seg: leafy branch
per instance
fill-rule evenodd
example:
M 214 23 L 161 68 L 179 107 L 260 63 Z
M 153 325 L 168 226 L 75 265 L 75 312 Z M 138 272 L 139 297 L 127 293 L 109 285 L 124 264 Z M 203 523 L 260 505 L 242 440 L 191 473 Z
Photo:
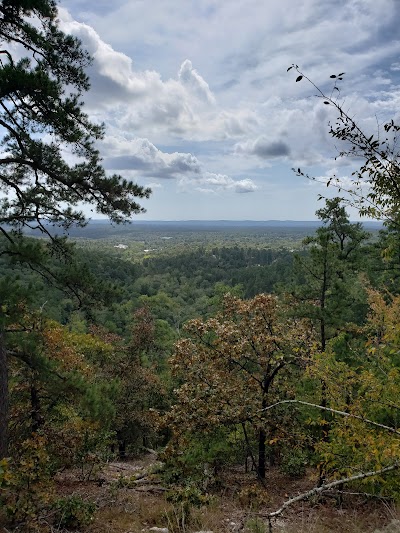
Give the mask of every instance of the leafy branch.
M 345 148 L 339 151 L 339 157 L 360 157 L 364 161 L 360 168 L 352 173 L 354 187 L 344 188 L 340 182 L 339 178 L 332 177 L 327 181 L 327 186 L 332 185 L 349 194 L 354 201 L 352 205 L 358 209 L 361 215 L 365 215 L 383 219 L 395 224 L 399 223 L 397 219 L 400 206 L 400 185 L 398 178 L 400 168 L 398 163 L 399 153 L 396 148 L 397 136 L 400 131 L 400 127 L 392 120 L 382 125 L 386 136 L 381 140 L 378 129 L 377 135 L 366 133 L 357 121 L 344 108 L 343 102 L 339 99 L 340 91 L 336 82 L 343 80 L 344 72 L 337 74 L 333 74 L 329 77 L 335 80 L 333 88 L 329 96 L 300 70 L 298 65 L 293 64 L 287 70 L 293 69 L 297 72 L 296 83 L 306 79 L 317 92 L 316 97 L 322 99 L 324 104 L 332 106 L 337 112 L 336 122 L 329 125 L 329 132 L 332 137 L 339 140 L 345 144 Z M 317 181 L 299 168 L 294 170 L 299 175 L 306 177 L 311 180 Z M 361 188 L 363 183 L 368 185 L 369 191 L 364 193 Z

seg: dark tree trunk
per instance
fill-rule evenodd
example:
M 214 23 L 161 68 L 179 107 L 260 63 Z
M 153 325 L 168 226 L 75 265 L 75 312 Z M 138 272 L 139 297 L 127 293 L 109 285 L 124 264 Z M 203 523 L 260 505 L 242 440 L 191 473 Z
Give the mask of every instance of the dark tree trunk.
M 33 433 L 37 432 L 43 424 L 43 418 L 41 414 L 40 400 L 37 388 L 36 387 L 34 381 L 31 384 L 30 394 L 31 398 L 31 427 Z
M 266 443 L 265 445 L 266 437 L 266 433 L 264 429 L 260 428 L 259 432 L 258 447 L 258 465 L 257 474 L 260 479 L 265 479 L 266 473 Z
M 8 387 L 8 365 L 4 331 L 0 328 L 0 459 L 7 457 L 8 453 L 8 412 L 9 408 Z
M 256 461 L 251 447 L 247 432 L 245 423 L 242 423 L 242 427 L 245 439 L 247 451 L 246 452 L 246 457 L 245 464 L 246 472 L 248 472 L 248 466 L 247 461 L 248 457 L 250 457 L 252 465 L 251 471 L 252 470 L 257 471 L 258 469 Z
M 118 431 L 116 432 L 118 444 L 118 453 L 119 459 L 125 459 L 126 457 L 126 441 L 124 437 L 122 435 L 120 431 Z

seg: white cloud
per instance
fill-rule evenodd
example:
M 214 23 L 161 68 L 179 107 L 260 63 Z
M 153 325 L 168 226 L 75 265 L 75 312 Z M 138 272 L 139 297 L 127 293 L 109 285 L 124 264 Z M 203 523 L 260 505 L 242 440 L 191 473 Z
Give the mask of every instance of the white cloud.
M 230 192 L 265 191 L 270 184 L 277 196 L 259 204 L 258 210 L 281 204 L 289 211 L 283 217 L 293 218 L 298 207 L 280 199 L 287 197 L 292 165 L 308 172 L 310 165 L 317 176 L 327 175 L 337 150 L 328 132 L 327 122 L 335 119 L 334 109 L 314 97 L 316 89 L 305 80 L 295 84 L 296 73 L 285 71 L 294 61 L 302 67 L 306 75 L 329 94 L 332 89 L 331 74 L 346 71 L 339 96 L 344 106 L 371 135 L 378 124 L 390 118 L 400 118 L 400 42 L 397 22 L 400 15 L 400 3 L 396 0 L 304 0 L 293 10 L 293 0 L 237 0 L 233 2 L 202 0 L 197 2 L 156 0 L 152 2 L 120 0 L 115 3 L 88 3 L 81 0 L 64 0 L 60 16 L 64 28 L 80 38 L 95 58 L 89 73 L 93 87 L 87 98 L 88 110 L 94 119 L 106 122 L 108 135 L 103 146 L 106 164 L 115 166 L 133 179 L 147 179 L 158 183 L 163 177 L 177 182 L 179 188 L 212 195 Z M 343 158 L 335 163 L 348 175 L 359 162 Z M 263 218 L 262 212 L 258 211 L 255 217 Z
M 250 179 L 236 180 L 226 175 L 207 172 L 197 179 L 191 178 L 183 178 L 180 182 L 180 189 L 183 191 L 187 191 L 195 189 L 199 192 L 209 193 L 212 192 L 225 192 L 246 193 L 255 192 L 259 187 Z
M 235 179 L 224 174 L 220 174 L 207 171 L 194 154 L 177 152 L 169 153 L 161 151 L 147 139 L 137 138 L 130 140 L 117 137 L 108 137 L 103 144 L 103 153 L 107 154 L 104 160 L 104 165 L 107 170 L 121 173 L 126 176 L 135 179 L 143 178 L 176 179 L 181 190 L 195 189 L 202 192 L 231 191 L 242 193 L 253 192 L 259 188 L 251 179 Z M 155 185 L 150 183 L 149 186 L 159 188 L 160 184 L 157 181 Z
M 201 173 L 201 167 L 200 163 L 196 157 L 189 153 L 181 153 L 177 152 L 169 153 L 163 152 L 147 139 L 139 138 L 128 140 L 114 137 L 108 138 L 104 144 L 105 152 L 110 155 L 104 159 L 104 165 L 106 169 L 114 171 L 135 171 L 138 175 L 171 179 L 184 175 L 191 174 L 196 175 Z
M 190 60 L 186 59 L 181 66 L 178 74 L 178 78 L 182 85 L 195 95 L 200 99 L 204 101 L 213 105 L 215 104 L 215 97 L 211 92 L 208 85 L 202 77 L 198 73 L 193 67 Z
M 252 180 L 248 179 L 243 179 L 245 180 L 240 180 L 236 182 L 234 188 L 236 193 L 244 193 L 255 192 L 259 187 L 255 185 L 255 184 Z

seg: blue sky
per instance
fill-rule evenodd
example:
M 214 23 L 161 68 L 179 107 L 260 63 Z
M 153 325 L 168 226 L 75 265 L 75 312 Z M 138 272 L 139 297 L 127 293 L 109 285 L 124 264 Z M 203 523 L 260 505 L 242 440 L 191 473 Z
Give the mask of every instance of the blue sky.
M 151 198 L 143 203 L 148 211 L 140 219 L 159 220 L 206 219 L 258 220 L 279 219 L 311 220 L 320 204 L 318 194 L 333 196 L 338 193 L 324 184 L 333 174 L 347 184 L 356 161 L 335 159 L 338 148 L 327 133 L 331 110 L 313 95 L 316 91 L 306 82 L 295 83 L 295 73 L 286 69 L 294 62 L 319 86 L 329 91 L 331 74 L 346 71 L 341 88 L 342 103 L 368 132 L 375 133 L 378 125 L 389 118 L 398 119 L 400 104 L 400 4 L 398 0 L 191 0 L 96 0 L 65 0 L 60 3 L 59 19 L 63 29 L 79 37 L 95 59 L 89 71 L 92 87 L 85 99 L 86 109 L 93 119 L 106 123 L 106 137 L 99 147 L 107 169 L 154 189 Z M 317 177 L 320 182 L 311 182 L 294 174 L 291 167 L 299 167 Z

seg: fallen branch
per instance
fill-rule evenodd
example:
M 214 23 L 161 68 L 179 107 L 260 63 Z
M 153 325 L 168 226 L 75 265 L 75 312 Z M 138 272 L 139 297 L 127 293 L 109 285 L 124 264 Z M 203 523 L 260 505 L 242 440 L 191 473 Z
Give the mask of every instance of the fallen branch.
M 334 498 L 338 496 L 359 496 L 368 499 L 376 499 L 382 501 L 389 502 L 393 502 L 393 498 L 389 497 L 385 497 L 377 494 L 368 493 L 364 492 L 356 492 L 337 490 L 333 490 L 330 494 L 330 489 L 328 489 L 324 494 L 325 497 L 332 497 Z
M 395 434 L 400 436 L 400 431 L 392 427 L 381 424 L 365 418 L 359 415 L 357 415 L 343 411 L 338 410 L 305 401 L 297 400 L 282 400 L 263 409 L 258 412 L 264 412 L 280 405 L 287 404 L 298 404 L 316 408 L 322 410 L 343 416 L 352 418 L 357 419 L 366 423 L 388 431 Z
M 397 462 L 391 465 L 378 470 L 362 473 L 328 483 L 310 490 L 286 501 L 278 510 L 268 514 L 267 517 L 269 521 L 269 527 L 270 533 L 272 532 L 272 525 L 271 520 L 283 513 L 287 508 L 297 502 L 308 499 L 340 485 L 351 482 L 379 475 L 397 469 L 399 466 Z

